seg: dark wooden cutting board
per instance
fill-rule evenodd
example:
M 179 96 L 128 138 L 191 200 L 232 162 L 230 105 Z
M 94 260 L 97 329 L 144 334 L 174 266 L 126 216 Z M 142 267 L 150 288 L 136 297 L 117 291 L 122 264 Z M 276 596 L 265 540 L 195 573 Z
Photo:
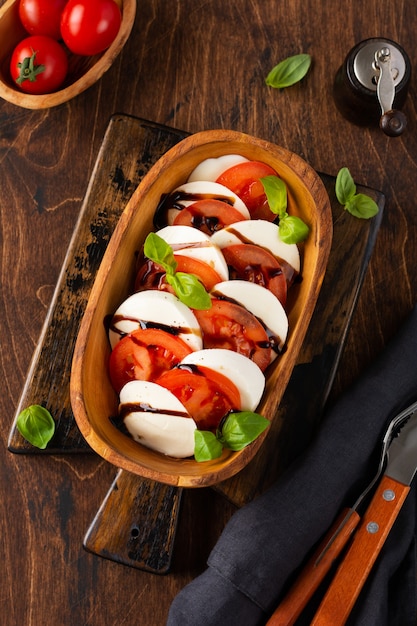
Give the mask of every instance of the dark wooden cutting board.
M 8 448 L 12 453 L 35 454 L 64 454 L 90 451 L 76 425 L 70 405 L 69 386 L 72 355 L 79 326 L 87 300 L 104 252 L 121 213 L 143 176 L 161 155 L 186 136 L 184 132 L 125 115 L 115 115 L 110 121 L 80 213 L 79 218 L 17 409 L 10 433 Z M 329 194 L 332 206 L 334 227 L 333 241 L 327 272 L 312 320 L 288 387 L 266 440 L 257 456 L 239 475 L 215 487 L 238 507 L 245 504 L 275 481 L 290 461 L 304 450 L 318 424 L 333 381 L 363 279 L 382 217 L 384 198 L 380 192 L 363 187 L 358 189 L 372 196 L 380 207 L 379 215 L 371 220 L 358 220 L 344 211 L 335 198 L 333 176 L 320 174 Z M 151 572 L 166 573 L 169 569 L 181 496 L 181 490 L 119 471 L 84 540 L 84 547 L 98 555 Z M 50 410 L 56 422 L 56 433 L 45 452 L 33 447 L 22 438 L 15 425 L 18 412 L 31 404 L 42 404 Z

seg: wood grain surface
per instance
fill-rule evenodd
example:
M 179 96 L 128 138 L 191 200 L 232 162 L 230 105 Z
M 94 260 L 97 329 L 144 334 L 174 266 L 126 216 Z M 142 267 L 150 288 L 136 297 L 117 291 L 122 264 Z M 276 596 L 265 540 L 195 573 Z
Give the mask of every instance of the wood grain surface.
M 417 20 L 417 4 L 403 1 L 378 0 L 340 2 L 245 0 L 228 2 L 200 0 L 145 0 L 139 3 L 134 29 L 125 49 L 101 80 L 74 100 L 51 110 L 31 111 L 0 101 L 1 330 L 1 410 L 3 453 L 0 467 L 1 571 L 0 615 L 5 626 L 26 625 L 157 626 L 164 624 L 172 597 L 204 568 L 207 555 L 235 508 L 213 489 L 184 492 L 171 571 L 167 576 L 152 575 L 88 553 L 81 547 L 84 535 L 114 480 L 114 468 L 92 455 L 12 455 L 6 450 L 9 430 L 108 122 L 114 112 L 134 115 L 189 132 L 215 128 L 231 128 L 259 136 L 298 153 L 317 170 L 334 176 L 342 166 L 348 166 L 357 182 L 383 192 L 387 200 L 384 215 L 332 392 L 332 399 L 359 376 L 397 330 L 415 302 L 417 290 L 417 215 L 414 202 L 417 195 L 415 80 L 413 76 L 404 110 L 409 120 L 405 135 L 390 140 L 377 128 L 354 127 L 339 114 L 332 99 L 332 79 L 350 48 L 367 37 L 384 36 L 399 42 L 409 53 L 413 69 L 416 61 L 414 28 Z M 314 58 L 310 74 L 299 84 L 281 92 L 265 87 L 264 76 L 278 60 L 300 52 L 310 52 Z

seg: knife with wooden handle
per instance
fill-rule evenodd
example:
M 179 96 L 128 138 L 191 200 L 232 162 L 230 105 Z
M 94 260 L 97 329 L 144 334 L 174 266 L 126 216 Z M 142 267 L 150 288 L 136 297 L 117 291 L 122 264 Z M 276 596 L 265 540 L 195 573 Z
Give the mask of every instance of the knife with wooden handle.
M 353 506 L 342 511 L 325 536 L 312 556 L 302 570 L 301 574 L 267 622 L 267 626 L 293 626 L 300 615 L 329 572 L 334 563 L 338 560 L 361 519 L 358 510 L 377 484 L 384 471 L 389 453 L 390 446 L 401 425 L 405 423 L 417 408 L 417 402 L 394 417 L 390 422 L 386 430 L 382 443 L 379 465 L 376 473 L 371 481 L 357 499 Z
M 405 423 L 397 436 L 392 442 L 388 451 L 388 462 L 382 479 L 359 525 L 352 542 L 332 581 L 312 622 L 311 626 L 341 626 L 345 623 L 381 550 L 410 489 L 411 484 L 417 469 L 417 407 L 413 405 Z

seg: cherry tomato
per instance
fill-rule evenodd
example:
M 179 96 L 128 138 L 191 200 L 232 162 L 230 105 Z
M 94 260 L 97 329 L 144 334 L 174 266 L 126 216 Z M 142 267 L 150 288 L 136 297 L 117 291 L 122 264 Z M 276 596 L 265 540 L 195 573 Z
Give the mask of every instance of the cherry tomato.
M 199 366 L 195 370 L 191 367 L 184 367 L 180 366 L 162 374 L 155 382 L 168 389 L 179 399 L 196 422 L 199 429 L 204 430 L 216 430 L 221 421 L 225 417 L 233 410 L 241 410 L 240 394 L 237 388 L 229 378 L 211 369 Z
M 68 60 L 64 48 L 56 41 L 49 37 L 36 35 L 23 39 L 16 47 L 13 52 L 10 65 L 11 77 L 24 92 L 35 95 L 52 93 L 58 89 L 64 81 L 68 70 Z
M 21 22 L 28 33 L 32 35 L 42 35 L 49 36 L 57 40 L 61 39 L 60 24 L 62 13 L 67 0 L 20 0 L 19 7 L 19 14 Z
M 69 0 L 64 9 L 61 20 L 61 33 L 65 43 L 73 53 L 88 56 L 97 54 L 108 48 L 117 36 L 121 23 L 121 11 L 114 0 Z
M 192 351 L 186 342 L 164 330 L 147 328 L 137 330 L 121 339 L 112 350 L 109 361 L 109 372 L 112 386 L 118 393 L 127 382 L 133 380 L 153 380 L 157 378 L 165 371 L 170 369 L 180 362 L 184 357 Z
M 214 199 L 207 199 L 198 201 L 182 209 L 175 218 L 173 224 L 185 225 L 192 226 L 210 235 L 228 225 L 240 221 L 244 219 L 239 211 L 227 203 Z
M 280 263 L 269 251 L 254 244 L 234 244 L 221 249 L 229 268 L 229 275 L 230 279 L 239 279 L 251 281 L 267 288 L 276 296 L 283 306 L 285 306 L 287 295 L 287 281 Z
M 222 278 L 209 264 L 197 259 L 183 255 L 177 254 L 173 254 L 177 263 L 177 271 L 193 274 L 197 276 L 204 286 L 207 291 L 210 291 L 216 283 L 221 282 Z M 147 260 L 141 266 L 137 274 L 135 282 L 135 291 L 140 291 L 148 289 L 160 289 L 172 291 L 171 287 L 166 283 L 164 269 L 152 261 Z
M 219 176 L 216 181 L 230 189 L 245 203 L 251 215 L 251 219 L 262 219 L 272 221 L 277 217 L 270 211 L 265 192 L 262 184 L 259 179 L 268 175 L 272 175 L 277 176 L 277 172 L 272 168 L 264 163 L 256 161 L 248 161 L 237 164 L 228 169 Z
M 251 359 L 264 371 L 271 361 L 271 346 L 265 329 L 259 320 L 243 307 L 236 303 L 214 298 L 210 310 L 194 311 L 202 331 L 204 348 L 221 348 L 233 350 Z

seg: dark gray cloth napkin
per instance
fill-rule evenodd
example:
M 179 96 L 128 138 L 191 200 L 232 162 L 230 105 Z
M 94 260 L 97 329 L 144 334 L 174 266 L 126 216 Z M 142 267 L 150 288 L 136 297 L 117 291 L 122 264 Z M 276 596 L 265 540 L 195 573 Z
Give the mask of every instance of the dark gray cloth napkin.
M 375 362 L 359 379 L 327 412 L 316 436 L 305 454 L 294 463 L 276 484 L 261 496 L 235 513 L 227 525 L 209 557 L 207 570 L 183 589 L 172 602 L 166 626 L 258 626 L 265 624 L 297 570 L 301 567 L 307 555 L 331 525 L 342 507 L 351 506 L 375 473 L 378 463 L 383 435 L 389 422 L 398 412 L 417 399 L 417 307 L 415 307 L 398 333 Z M 415 542 L 417 505 L 416 490 L 414 484 L 349 619 L 350 626 L 416 626 L 416 567 Z M 309 624 L 309 617 L 299 619 L 299 624 Z

